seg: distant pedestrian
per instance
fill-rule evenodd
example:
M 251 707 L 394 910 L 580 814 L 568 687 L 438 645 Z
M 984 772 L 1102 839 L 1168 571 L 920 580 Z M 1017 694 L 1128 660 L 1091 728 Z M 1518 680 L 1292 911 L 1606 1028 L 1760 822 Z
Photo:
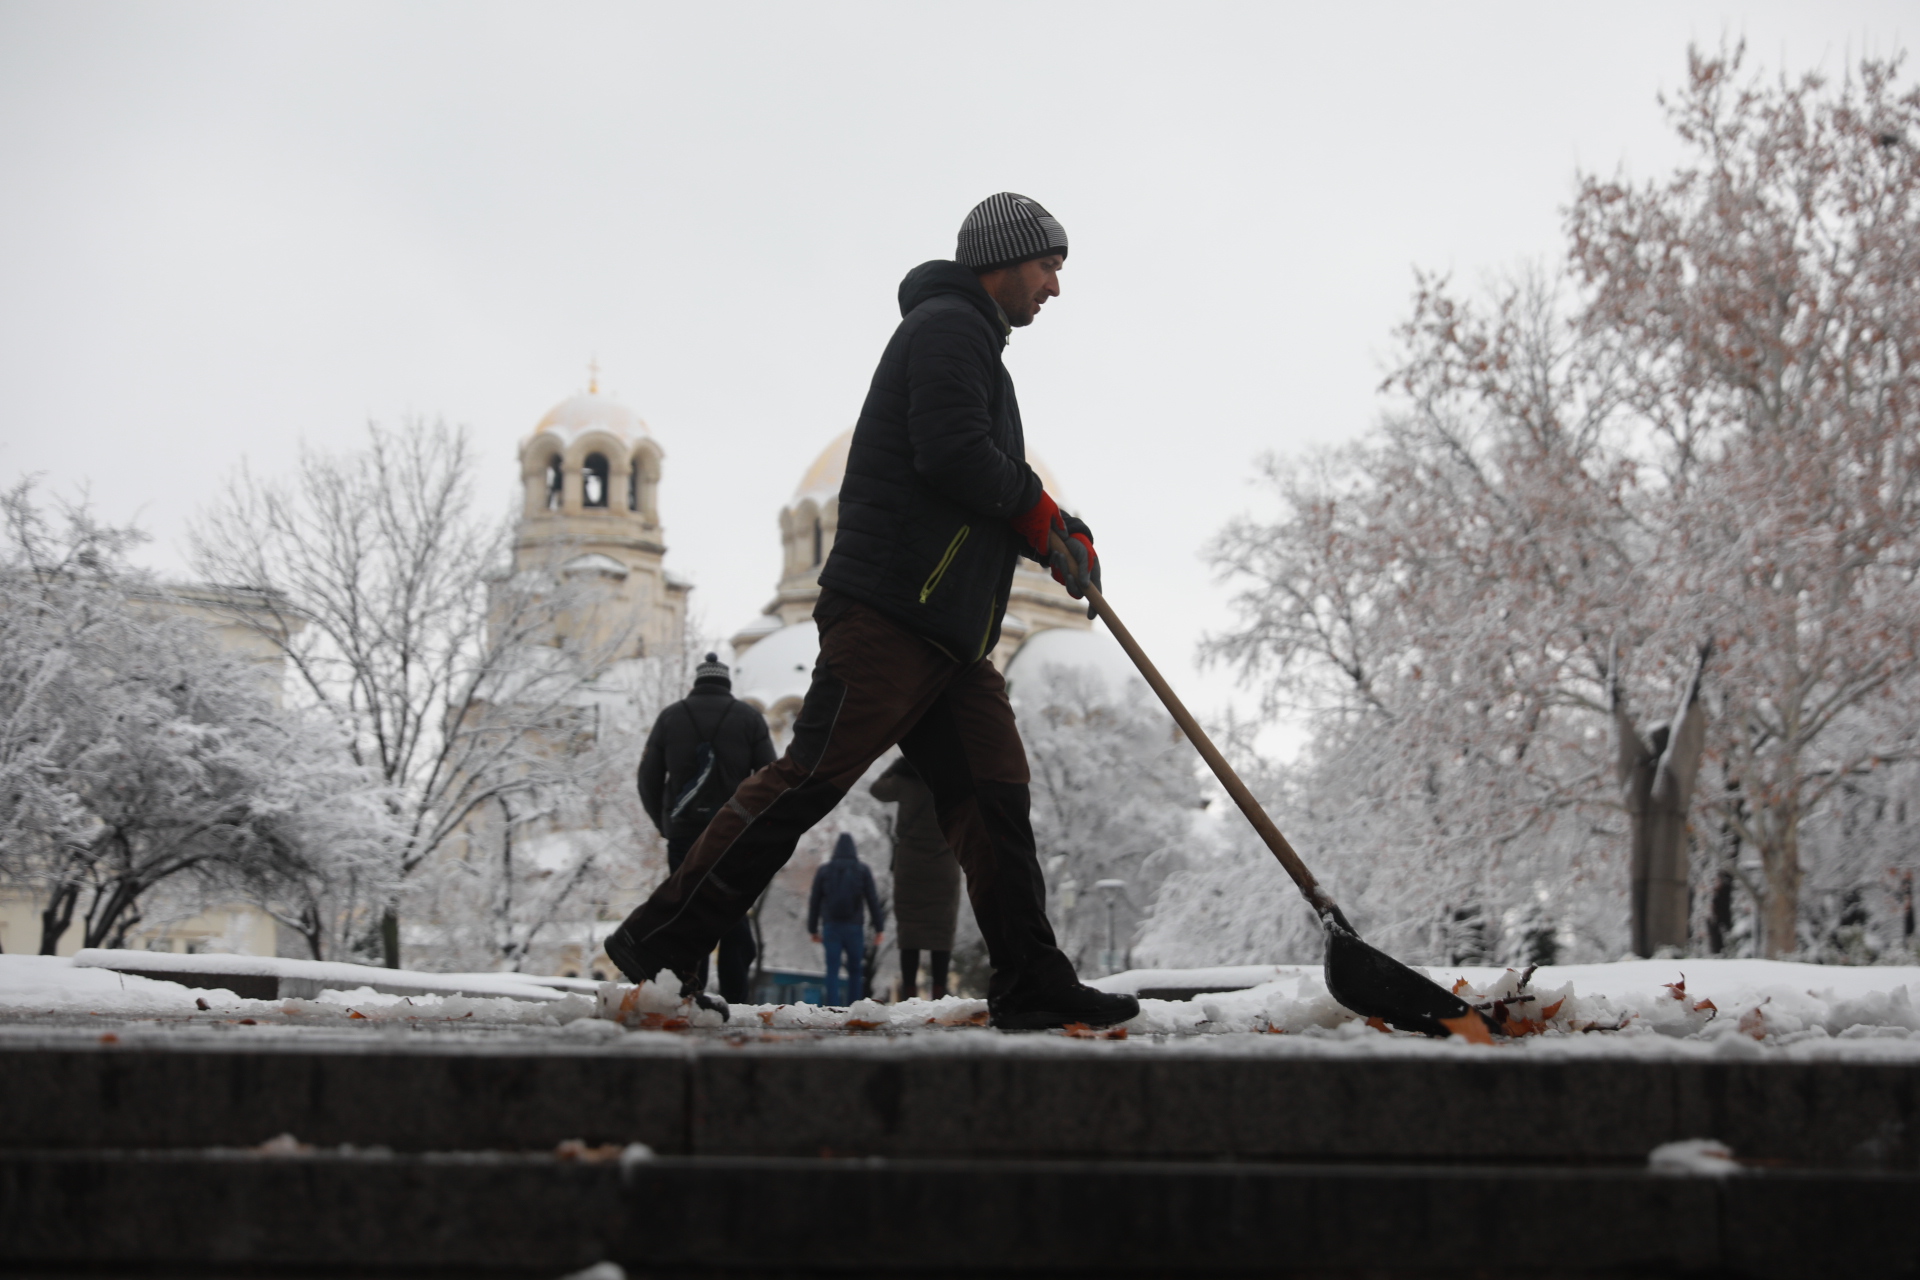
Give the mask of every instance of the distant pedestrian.
M 892 881 L 897 944 L 900 949 L 901 999 L 917 997 L 920 951 L 929 951 L 929 987 L 933 1000 L 946 996 L 961 893 L 962 870 L 943 836 L 932 793 L 911 763 L 903 755 L 869 787 L 876 799 L 898 803 L 893 842 Z
M 715 813 L 744 779 L 776 758 L 764 715 L 731 695 L 730 669 L 712 653 L 697 668 L 694 686 L 688 697 L 668 707 L 655 721 L 638 768 L 638 794 L 649 817 L 667 841 L 669 871 L 676 871 Z M 743 915 L 734 917 L 721 932 L 719 944 L 719 983 L 724 1001 L 744 1004 L 749 998 L 749 975 L 756 952 L 751 928 Z M 697 987 L 703 991 L 707 980 L 707 958 L 699 960 Z
M 853 836 L 843 833 L 838 837 L 832 858 L 817 869 L 812 883 L 807 926 L 813 942 L 825 944 L 826 1002 L 830 1007 L 843 1005 L 838 975 L 843 954 L 848 975 L 847 1004 L 863 993 L 863 962 L 866 946 L 864 913 L 871 912 L 876 946 L 884 936 L 885 917 L 871 871 L 858 857 Z

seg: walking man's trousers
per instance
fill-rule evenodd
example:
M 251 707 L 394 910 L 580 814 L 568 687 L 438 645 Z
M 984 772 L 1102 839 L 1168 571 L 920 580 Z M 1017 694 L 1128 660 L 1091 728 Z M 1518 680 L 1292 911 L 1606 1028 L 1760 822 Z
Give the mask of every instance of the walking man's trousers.
M 831 811 L 877 757 L 897 743 L 931 789 L 946 840 L 959 860 L 994 972 L 989 995 L 997 997 L 1031 987 L 1046 989 L 1076 981 L 1045 916 L 1045 883 L 1037 860 L 1029 817 L 1029 770 L 1002 679 L 988 660 L 962 664 L 873 609 L 826 592 L 820 604 L 821 651 L 787 751 L 780 759 L 746 779 L 714 817 L 680 866 L 623 925 L 644 960 L 688 977 L 726 929 L 740 919 L 792 854 L 800 837 Z
M 751 968 L 757 952 L 750 923 L 743 915 L 719 937 L 718 973 L 721 998 L 730 1003 L 748 1003 L 751 995 Z M 668 844 L 668 862 L 670 873 L 681 866 L 696 840 L 670 840 Z M 701 990 L 706 987 L 708 968 L 708 954 L 702 954 L 697 980 Z

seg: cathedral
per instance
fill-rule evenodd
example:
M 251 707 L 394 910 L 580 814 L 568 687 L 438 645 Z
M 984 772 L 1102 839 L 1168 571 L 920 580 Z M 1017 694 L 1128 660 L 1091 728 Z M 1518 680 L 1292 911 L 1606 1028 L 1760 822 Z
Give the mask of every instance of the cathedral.
M 666 548 L 657 510 L 663 451 L 637 413 L 599 390 L 596 381 L 546 414 L 521 446 L 519 460 L 524 496 L 516 546 L 516 569 L 551 563 L 557 550 L 564 556 L 559 573 L 600 587 L 594 629 L 629 627 L 636 639 L 628 658 L 667 652 L 683 641 L 689 586 L 664 567 Z M 803 698 L 819 645 L 810 614 L 820 591 L 818 579 L 837 529 L 838 496 L 853 432 L 849 428 L 829 443 L 806 470 L 789 500 L 775 514 L 781 550 L 781 572 L 765 611 L 732 635 L 735 693 L 764 712 L 781 738 Z M 1089 657 L 1087 613 L 1040 565 L 1022 559 L 1016 572 L 1003 632 L 991 660 L 1011 677 L 1017 661 L 1073 663 Z M 1067 506 L 1058 481 L 1038 458 L 1028 457 L 1049 493 Z

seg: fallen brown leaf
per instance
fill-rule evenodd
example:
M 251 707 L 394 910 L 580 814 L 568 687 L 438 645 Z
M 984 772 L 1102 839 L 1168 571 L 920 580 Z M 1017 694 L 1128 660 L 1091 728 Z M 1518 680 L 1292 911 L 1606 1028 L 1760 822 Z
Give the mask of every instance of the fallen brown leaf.
M 605 1163 L 617 1160 L 623 1148 L 616 1144 L 589 1145 L 580 1139 L 569 1139 L 559 1143 L 554 1150 L 555 1158 L 562 1161 L 586 1163 Z
M 685 1017 L 657 1012 L 648 1012 L 643 1014 L 635 1021 L 627 1021 L 628 1026 L 640 1029 L 675 1031 L 687 1029 L 691 1025 L 689 1019 Z
M 1437 1020 L 1452 1034 L 1461 1037 L 1470 1043 L 1490 1045 L 1494 1042 L 1490 1031 L 1484 1019 L 1477 1011 L 1470 1009 L 1467 1013 L 1461 1017 Z
M 1119 1040 L 1128 1038 L 1126 1027 L 1116 1027 L 1104 1030 L 1097 1030 L 1082 1022 L 1066 1024 L 1062 1029 L 1066 1035 L 1074 1038 Z

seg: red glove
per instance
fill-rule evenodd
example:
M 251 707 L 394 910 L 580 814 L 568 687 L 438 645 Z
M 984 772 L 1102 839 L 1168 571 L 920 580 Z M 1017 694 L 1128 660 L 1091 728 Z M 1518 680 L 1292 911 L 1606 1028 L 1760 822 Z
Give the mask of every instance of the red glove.
M 1044 563 L 1051 555 L 1050 532 L 1057 532 L 1066 537 L 1068 529 L 1054 499 L 1043 490 L 1038 501 L 1027 511 L 1011 520 L 1012 525 Z

